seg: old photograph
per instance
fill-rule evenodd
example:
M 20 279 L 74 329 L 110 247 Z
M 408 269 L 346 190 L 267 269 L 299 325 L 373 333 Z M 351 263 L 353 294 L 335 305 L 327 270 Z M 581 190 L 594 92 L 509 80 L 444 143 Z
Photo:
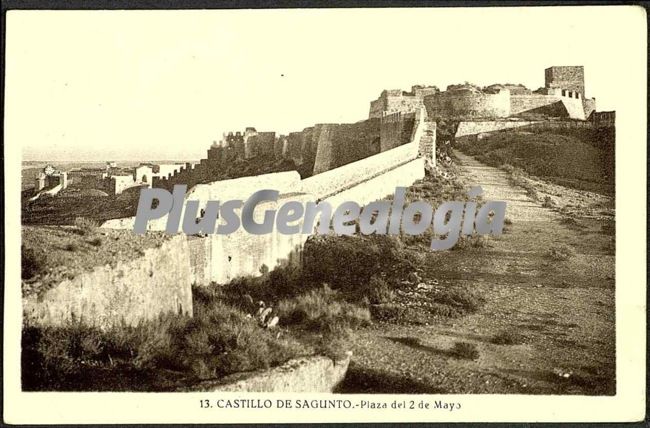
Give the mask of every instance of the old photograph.
M 646 280 L 619 283 L 621 196 L 617 177 L 627 168 L 616 159 L 621 144 L 638 146 L 645 158 L 645 139 L 620 141 L 623 68 L 611 66 L 620 46 L 599 26 L 610 12 L 595 7 L 593 18 L 576 8 L 538 8 L 347 10 L 80 11 L 15 11 L 7 16 L 5 138 L 20 154 L 20 231 L 20 280 L 4 286 L 20 289 L 19 374 L 21 392 L 142 392 L 207 393 L 196 407 L 213 408 L 223 393 L 327 393 L 327 403 L 304 401 L 303 407 L 372 409 L 392 402 L 355 401 L 355 397 L 388 393 L 416 400 L 443 393 L 447 401 L 430 400 L 431 407 L 461 412 L 454 394 L 611 397 L 621 394 L 617 334 L 621 304 L 616 290 L 626 286 L 642 300 Z

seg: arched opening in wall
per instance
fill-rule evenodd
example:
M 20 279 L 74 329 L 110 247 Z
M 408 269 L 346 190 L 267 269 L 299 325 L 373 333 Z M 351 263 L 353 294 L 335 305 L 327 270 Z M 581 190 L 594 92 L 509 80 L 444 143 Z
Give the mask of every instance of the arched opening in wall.
M 566 96 L 566 93 L 567 91 L 563 89 L 561 92 L 562 96 Z
M 147 180 L 147 176 L 145 175 L 143 175 L 141 181 L 142 183 L 146 183 L 148 182 Z

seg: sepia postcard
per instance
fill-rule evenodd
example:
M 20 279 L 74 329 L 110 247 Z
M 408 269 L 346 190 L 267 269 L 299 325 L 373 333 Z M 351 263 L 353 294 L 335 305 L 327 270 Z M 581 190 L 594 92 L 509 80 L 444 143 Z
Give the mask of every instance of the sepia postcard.
M 6 10 L 4 74 L 5 285 L 4 296 L 4 421 L 10 424 L 392 422 L 638 422 L 645 418 L 647 30 L 645 9 L 637 6 L 119 10 Z

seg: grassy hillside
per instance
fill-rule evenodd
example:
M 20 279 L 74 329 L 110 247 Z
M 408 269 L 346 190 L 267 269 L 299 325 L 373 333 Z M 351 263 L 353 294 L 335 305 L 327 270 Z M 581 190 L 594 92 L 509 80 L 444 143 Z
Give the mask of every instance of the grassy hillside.
M 466 139 L 455 143 L 459 149 L 485 163 L 498 167 L 506 163 L 522 169 L 529 174 L 569 187 L 611 195 L 614 191 L 614 145 L 589 140 L 584 136 L 549 132 L 537 133 L 509 130 L 489 135 L 479 140 Z

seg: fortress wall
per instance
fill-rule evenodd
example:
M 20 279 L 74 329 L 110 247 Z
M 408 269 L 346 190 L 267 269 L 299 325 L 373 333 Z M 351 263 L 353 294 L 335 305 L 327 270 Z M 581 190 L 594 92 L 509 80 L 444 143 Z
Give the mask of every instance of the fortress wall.
M 585 116 L 588 119 L 592 113 L 596 111 L 596 102 L 595 98 L 587 98 L 583 99 L 583 104 L 584 108 Z
M 144 319 L 152 319 L 162 313 L 170 311 L 192 313 L 191 285 L 224 284 L 239 276 L 257 276 L 282 264 L 300 262 L 300 252 L 309 234 L 282 235 L 274 226 L 273 233 L 262 235 L 251 235 L 242 228 L 230 235 L 187 236 L 179 234 L 159 248 L 147 250 L 144 256 L 113 268 L 105 266 L 54 287 L 40 297 L 28 296 L 24 302 L 25 315 L 30 322 L 51 325 L 59 325 L 73 318 L 89 324 L 107 326 L 123 320 L 128 324 L 134 324 Z M 424 159 L 418 156 L 424 121 L 419 121 L 409 143 L 300 181 L 299 173 L 294 171 L 228 180 L 194 186 L 186 196 L 186 200 L 201 200 L 203 206 L 209 200 L 245 199 L 257 190 L 268 188 L 281 191 L 278 202 L 265 202 L 255 210 L 255 220 L 260 223 L 266 210 L 276 210 L 288 200 L 309 201 L 324 199 L 336 206 L 345 200 L 353 200 L 362 205 L 392 195 L 396 186 L 408 186 L 424 176 Z M 102 227 L 132 228 L 135 220 L 131 218 L 108 220 Z M 163 218 L 148 223 L 151 230 L 164 230 L 167 219 Z
M 562 97 L 554 95 L 530 94 L 532 95 L 512 95 L 511 98 L 510 110 L 512 115 L 518 114 L 526 111 L 535 109 L 549 105 L 560 101 Z
M 378 99 L 371 101 L 370 105 L 369 118 L 381 118 L 385 109 L 385 98 L 383 97 L 378 98 Z
M 415 113 L 394 113 L 392 114 L 383 116 L 381 119 L 380 130 L 380 151 L 383 152 L 409 142 L 415 123 Z
M 496 94 L 489 94 L 477 92 L 460 90 L 462 91 L 448 91 L 435 94 L 429 95 L 424 98 L 424 104 L 427 110 L 428 116 L 433 118 L 442 117 L 466 116 L 475 117 L 507 117 L 511 114 L 510 107 L 510 91 L 504 90 Z
M 333 130 L 336 125 L 332 124 L 322 124 L 319 129 L 320 131 L 318 136 L 317 145 L 313 174 L 318 174 L 331 169 L 334 167 L 335 159 L 335 154 L 333 146 Z
M 594 129 L 594 123 L 587 121 L 566 120 L 558 121 L 546 121 L 532 122 L 521 130 L 530 131 L 542 131 L 565 130 L 570 130 L 577 129 L 581 130 L 588 129 Z
M 295 163 L 299 164 L 303 162 L 303 156 L 302 149 L 304 137 L 304 132 L 291 132 L 287 137 L 287 146 L 286 157 L 293 160 Z
M 295 171 L 287 171 L 285 172 L 266 174 L 219 181 L 206 184 L 197 184 L 186 192 L 186 200 L 198 200 L 200 208 L 204 208 L 208 200 L 216 200 L 223 201 L 240 199 L 244 201 L 258 190 L 267 189 L 277 190 L 281 193 L 290 192 L 299 187 L 300 175 Z M 135 217 L 129 217 L 107 220 L 101 227 L 117 229 L 133 229 L 135 222 Z M 150 220 L 147 225 L 147 230 L 165 231 L 167 222 L 167 215 L 158 219 Z M 184 217 L 184 206 L 180 218 Z
M 209 263 L 211 267 L 209 279 L 201 284 L 208 284 L 213 281 L 218 284 L 225 284 L 239 276 L 259 276 L 265 271 L 269 271 L 280 265 L 299 262 L 301 249 L 308 236 L 299 233 L 287 235 L 278 232 L 274 224 L 273 233 L 261 235 L 253 235 L 241 228 L 231 235 L 211 235 L 204 239 L 209 241 L 210 253 Z M 311 195 L 301 194 L 289 194 L 282 197 L 277 201 L 261 204 L 256 208 L 254 217 L 256 222 L 261 223 L 265 212 L 269 210 L 277 210 L 286 202 L 291 200 L 304 203 L 315 200 Z M 302 220 L 292 223 L 302 225 Z
M 529 121 L 516 121 L 497 120 L 493 121 L 463 121 L 458 124 L 457 130 L 455 136 L 456 138 L 490 132 L 493 132 L 505 129 L 516 128 L 530 125 L 537 122 Z
M 574 98 L 562 97 L 562 102 L 568 114 L 568 117 L 572 119 L 586 120 L 585 112 L 583 103 L 581 99 Z
M 419 157 L 409 161 L 381 174 L 372 177 L 348 188 L 323 199 L 330 203 L 334 208 L 346 201 L 353 201 L 362 206 L 374 201 L 382 199 L 389 195 L 393 195 L 396 187 L 407 187 L 411 185 L 416 181 L 423 178 L 425 174 L 424 165 L 424 158 Z
M 568 117 L 574 119 L 585 120 L 585 109 L 582 98 L 576 98 L 558 95 L 553 95 L 533 94 L 531 95 L 515 95 L 511 96 L 511 114 L 514 115 L 527 112 L 535 113 L 536 111 L 545 114 Z
M 23 297 L 23 313 L 27 324 L 51 326 L 63 325 L 73 320 L 104 328 L 123 322 L 129 325 L 134 325 L 143 320 L 153 320 L 161 314 L 169 312 L 192 314 L 191 273 L 191 265 L 186 237 L 178 236 L 166 242 L 160 248 L 145 249 L 143 257 L 127 262 L 118 262 L 114 268 L 108 265 L 97 267 L 91 271 L 83 273 L 70 280 L 65 280 L 41 294 L 32 294 Z
M 411 113 L 416 111 L 423 106 L 423 102 L 422 98 L 412 95 L 400 95 L 398 96 L 388 96 L 386 100 L 385 110 L 388 114 L 398 112 L 407 113 Z
M 319 199 L 324 199 L 341 192 L 381 174 L 398 166 L 409 162 L 417 158 L 419 147 L 419 140 L 380 153 L 365 159 L 345 165 L 305 179 L 301 181 L 302 192 L 312 194 Z
M 373 155 L 380 151 L 380 120 L 375 118 L 351 124 L 328 124 L 316 125 L 320 131 L 318 136 L 313 174 L 318 174 Z

